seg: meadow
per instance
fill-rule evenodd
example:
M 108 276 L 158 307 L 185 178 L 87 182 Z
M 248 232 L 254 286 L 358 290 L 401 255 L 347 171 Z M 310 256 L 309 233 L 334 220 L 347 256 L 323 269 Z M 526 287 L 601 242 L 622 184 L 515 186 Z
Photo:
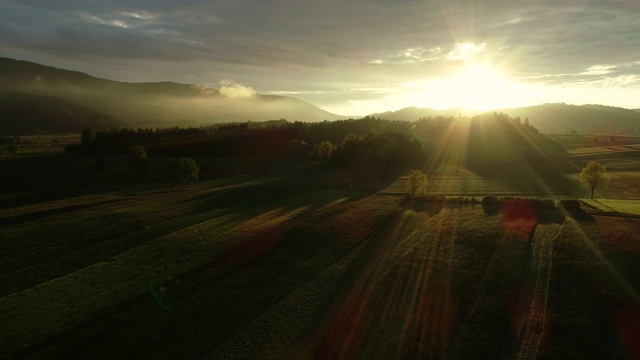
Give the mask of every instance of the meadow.
M 50 190 L 3 191 L 0 216 L 0 358 L 334 358 L 609 358 L 632 359 L 640 356 L 636 342 L 640 320 L 640 221 L 636 202 L 624 201 L 638 173 L 628 170 L 610 172 L 626 183 L 613 186 L 595 201 L 586 201 L 579 215 L 551 208 L 552 216 L 542 216 L 529 206 L 503 206 L 497 214 L 487 212 L 479 202 L 486 195 L 560 199 L 586 197 L 573 172 L 566 177 L 529 177 L 524 169 L 509 176 L 484 177 L 469 171 L 444 172 L 428 179 L 427 194 L 476 198 L 476 202 L 428 202 L 405 198 L 406 171 L 400 169 L 382 178 L 374 171 L 337 169 L 322 161 L 298 160 L 275 163 L 259 159 L 198 158 L 206 175 L 187 188 L 178 186 L 172 192 L 166 184 L 135 178 L 117 154 L 105 159 L 107 173 L 96 174 L 91 168 L 94 157 L 50 153 L 42 163 L 72 158 L 71 171 Z M 617 149 L 588 149 L 591 140 L 566 147 L 571 161 L 583 161 Z M 96 180 L 85 186 L 61 187 L 75 176 Z M 11 167 L 7 162 L 38 161 L 25 153 L 22 158 L 0 159 L 0 166 Z M 149 174 L 158 170 L 161 159 L 150 159 Z M 127 183 L 119 181 L 127 176 L 135 179 Z

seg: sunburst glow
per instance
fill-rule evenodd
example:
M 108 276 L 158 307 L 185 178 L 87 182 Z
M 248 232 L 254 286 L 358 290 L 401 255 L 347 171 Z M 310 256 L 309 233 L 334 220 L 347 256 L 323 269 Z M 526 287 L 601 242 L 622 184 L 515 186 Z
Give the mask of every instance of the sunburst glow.
M 422 96 L 426 104 L 442 109 L 451 107 L 479 110 L 485 110 L 518 106 L 534 93 L 535 89 L 530 85 L 525 85 L 511 80 L 502 74 L 498 68 L 481 65 L 469 65 L 463 70 L 448 77 L 424 83 Z

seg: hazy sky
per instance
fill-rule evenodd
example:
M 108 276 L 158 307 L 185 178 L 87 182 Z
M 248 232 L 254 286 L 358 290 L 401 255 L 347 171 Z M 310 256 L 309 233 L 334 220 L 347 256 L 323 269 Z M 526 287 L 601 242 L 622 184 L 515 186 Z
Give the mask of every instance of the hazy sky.
M 399 0 L 352 1 L 338 0 L 240 0 L 226 1 L 184 0 L 70 1 L 30 0 L 18 1 L 0 0 L 0 55 L 88 73 L 95 76 L 131 82 L 166 81 L 201 84 L 215 88 L 225 87 L 261 93 L 294 96 L 341 115 L 361 115 L 410 106 L 444 108 L 461 106 L 484 109 L 561 102 L 576 104 L 594 103 L 640 109 L 640 0 L 563 1 L 527 0 L 435 0 L 421 1 Z

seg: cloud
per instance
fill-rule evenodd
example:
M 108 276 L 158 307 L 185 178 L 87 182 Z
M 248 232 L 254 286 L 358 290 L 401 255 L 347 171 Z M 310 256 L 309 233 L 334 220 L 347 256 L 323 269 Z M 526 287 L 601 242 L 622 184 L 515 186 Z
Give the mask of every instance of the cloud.
M 392 88 L 411 79 L 448 76 L 466 61 L 479 60 L 501 67 L 512 77 L 542 84 L 606 83 L 628 84 L 631 76 L 638 74 L 638 65 L 633 64 L 640 56 L 640 19 L 636 0 L 574 0 L 568 1 L 534 0 L 486 0 L 426 1 L 400 0 L 391 2 L 382 0 L 325 1 L 257 0 L 216 1 L 188 0 L 178 2 L 163 0 L 66 1 L 30 0 L 0 0 L 0 55 L 44 62 L 49 65 L 85 71 L 95 75 L 129 81 L 148 81 L 169 80 L 198 84 L 204 78 L 235 78 L 251 84 L 259 91 L 301 91 L 309 102 L 324 96 L 339 100 L 366 96 L 363 92 L 348 89 Z M 233 93 L 245 87 L 232 83 L 220 85 Z
M 583 75 L 602 75 L 611 73 L 612 71 L 616 66 L 612 65 L 593 65 L 586 69 L 587 70 L 580 74 Z
M 249 87 L 236 83 L 231 80 L 224 79 L 219 82 L 220 86 L 219 91 L 221 95 L 231 98 L 249 98 L 255 96 L 256 92 L 253 88 Z
M 476 44 L 469 42 L 462 43 L 456 43 L 453 50 L 448 53 L 446 57 L 449 60 L 463 60 L 474 56 L 480 54 L 484 51 L 487 44 L 486 43 Z

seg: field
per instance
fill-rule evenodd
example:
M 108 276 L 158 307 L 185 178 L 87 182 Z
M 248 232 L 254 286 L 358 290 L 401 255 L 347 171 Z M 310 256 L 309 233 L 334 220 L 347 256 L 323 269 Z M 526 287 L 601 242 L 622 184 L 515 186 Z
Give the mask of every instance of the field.
M 198 159 L 204 170 L 225 169 L 216 175 L 172 191 L 164 184 L 136 180 L 128 184 L 111 184 L 127 174 L 120 157 L 106 157 L 108 181 L 68 190 L 4 192 L 0 211 L 0 358 L 337 358 L 593 358 L 639 359 L 640 349 L 635 341 L 640 335 L 640 221 L 637 201 L 595 199 L 583 214 L 570 214 L 554 208 L 543 215 L 526 206 L 505 206 L 496 214 L 487 213 L 479 203 L 434 203 L 404 198 L 405 172 L 393 173 L 385 180 L 376 173 L 332 168 L 323 163 L 294 161 L 247 172 L 261 160 Z M 429 178 L 427 193 L 480 198 L 489 195 L 560 199 L 586 195 L 573 176 L 530 179 L 521 174 L 500 179 L 459 174 Z M 630 170 L 611 173 L 631 184 L 638 174 Z M 81 167 L 92 163 L 93 157 L 62 157 Z M 595 156 L 599 151 L 574 147 L 572 155 Z M 622 198 L 630 186 L 619 185 L 608 192 Z M 87 171 L 72 173 L 87 179 L 97 175 Z M 152 158 L 150 172 L 160 163 Z
M 640 200 L 621 200 L 599 199 L 583 199 L 582 201 L 587 204 L 595 208 L 605 212 L 611 212 L 623 214 L 640 215 Z
M 640 161 L 640 138 L 634 137 L 614 136 L 611 143 L 611 136 L 603 136 L 593 135 L 589 136 L 567 135 L 550 136 L 555 142 L 559 144 L 566 150 L 569 160 L 575 165 L 574 174 L 569 176 L 574 182 L 578 182 L 577 172 L 589 161 L 597 161 L 606 167 L 608 175 L 611 180 L 608 189 L 596 193 L 596 197 L 600 199 L 640 200 Z M 580 196 L 579 192 L 574 195 Z
M 31 156 L 58 153 L 65 150 L 64 149 L 67 145 L 79 142 L 80 138 L 79 134 L 66 134 L 62 135 L 45 134 L 39 135 L 24 136 L 19 138 L 19 142 L 17 145 L 18 153 L 22 156 Z M 8 154 L 3 153 L 6 147 L 5 145 L 0 152 L 0 157 L 9 157 Z

